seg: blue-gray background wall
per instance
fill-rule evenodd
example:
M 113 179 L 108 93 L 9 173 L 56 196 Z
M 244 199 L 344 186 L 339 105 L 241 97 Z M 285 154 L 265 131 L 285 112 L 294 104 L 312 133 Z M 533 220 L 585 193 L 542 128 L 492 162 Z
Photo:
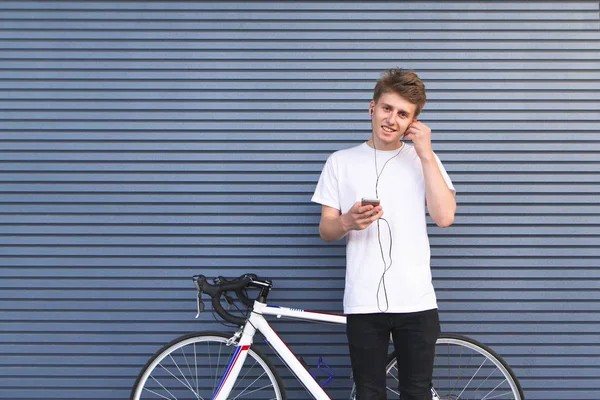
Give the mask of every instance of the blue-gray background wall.
M 421 119 L 433 128 L 434 148 L 457 185 L 459 206 L 455 224 L 445 231 L 431 226 L 432 262 L 444 330 L 470 335 L 494 347 L 514 368 L 529 399 L 598 399 L 600 395 L 600 207 L 598 203 L 600 167 L 600 61 L 598 1 L 310 2 L 1 1 L 0 10 L 0 399 L 125 399 L 141 366 L 161 344 L 189 331 L 218 328 L 209 312 L 195 321 L 195 294 L 190 277 L 197 273 L 233 276 L 250 271 L 275 280 L 274 304 L 341 312 L 344 265 L 343 243 L 325 244 L 318 237 L 319 208 L 309 200 L 327 155 L 367 139 L 369 130 L 367 105 L 380 70 L 394 66 L 417 69 L 427 85 L 429 100 Z M 334 398 L 346 398 L 349 386 L 345 339 L 340 327 L 274 322 L 285 338 L 312 365 L 320 355 L 339 373 L 331 392 Z M 292 398 L 307 398 L 292 380 L 285 379 Z

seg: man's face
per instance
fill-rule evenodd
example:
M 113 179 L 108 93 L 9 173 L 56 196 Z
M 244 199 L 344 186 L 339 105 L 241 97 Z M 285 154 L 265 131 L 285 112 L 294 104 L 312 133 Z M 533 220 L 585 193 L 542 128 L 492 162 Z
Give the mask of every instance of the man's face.
M 372 101 L 370 106 L 373 111 L 372 116 L 372 130 L 375 147 L 380 150 L 392 150 L 400 148 L 401 144 L 400 139 L 409 126 L 416 118 L 415 114 L 417 105 L 410 102 L 406 99 L 393 92 L 389 92 L 383 94 L 376 103 Z

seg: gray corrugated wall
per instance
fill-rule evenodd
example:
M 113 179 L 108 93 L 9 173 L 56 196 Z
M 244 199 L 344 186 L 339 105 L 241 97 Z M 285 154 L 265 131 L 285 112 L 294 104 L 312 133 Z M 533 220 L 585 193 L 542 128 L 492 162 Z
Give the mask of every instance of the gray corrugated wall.
M 195 295 L 190 278 L 195 273 L 235 275 L 250 271 L 274 279 L 273 303 L 329 311 L 341 311 L 344 252 L 342 244 L 325 245 L 316 234 L 320 209 L 309 201 L 326 156 L 334 151 L 368 138 L 367 104 L 381 69 L 397 65 L 418 70 L 428 86 L 429 102 L 421 118 L 434 130 L 434 147 L 457 185 L 459 206 L 455 225 L 447 231 L 431 227 L 432 259 L 444 330 L 470 335 L 494 347 L 515 368 L 528 399 L 596 399 L 600 397 L 600 207 L 598 203 L 600 167 L 600 54 L 598 1 L 458 2 L 120 2 L 4 1 L 0 3 L 0 246 L 0 399 L 124 399 L 141 367 L 160 344 L 188 331 L 218 327 L 208 313 L 195 322 Z M 331 391 L 333 398 L 346 398 L 349 385 L 344 333 L 337 327 L 276 322 L 290 344 L 312 364 L 320 354 L 339 374 Z M 292 398 L 307 398 L 292 380 L 285 379 Z

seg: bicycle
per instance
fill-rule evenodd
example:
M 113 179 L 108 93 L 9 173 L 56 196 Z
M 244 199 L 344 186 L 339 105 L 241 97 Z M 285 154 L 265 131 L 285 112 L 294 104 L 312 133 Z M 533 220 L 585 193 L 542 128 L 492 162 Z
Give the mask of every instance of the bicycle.
M 346 324 L 346 316 L 268 305 L 267 300 L 273 283 L 249 273 L 238 278 L 230 280 L 220 277 L 210 284 L 202 274 L 193 277 L 198 293 L 198 317 L 205 307 L 201 295 L 206 294 L 210 297 L 213 310 L 224 320 L 240 327 L 233 335 L 221 332 L 198 332 L 182 336 L 165 345 L 152 356 L 138 375 L 131 393 L 131 400 L 165 399 L 169 400 L 188 399 L 200 400 L 210 398 L 214 400 L 235 399 L 286 399 L 286 392 L 281 378 L 271 362 L 252 342 L 257 330 L 313 397 L 318 400 L 331 399 L 315 378 L 276 333 L 265 318 L 267 315 L 306 321 L 340 324 Z M 488 400 L 497 399 L 524 400 L 523 392 L 516 377 L 506 362 L 490 348 L 468 337 L 452 334 L 442 334 L 437 342 L 433 386 L 431 390 L 433 400 Z M 392 351 L 387 362 L 388 390 L 398 396 L 397 359 Z M 239 317 L 224 308 L 221 302 L 223 297 L 231 305 L 235 303 L 229 292 L 234 292 L 240 303 L 250 311 L 249 316 Z M 247 290 L 251 288 L 259 289 L 259 293 L 255 301 L 248 299 Z M 354 387 L 349 395 L 350 400 L 355 398 Z

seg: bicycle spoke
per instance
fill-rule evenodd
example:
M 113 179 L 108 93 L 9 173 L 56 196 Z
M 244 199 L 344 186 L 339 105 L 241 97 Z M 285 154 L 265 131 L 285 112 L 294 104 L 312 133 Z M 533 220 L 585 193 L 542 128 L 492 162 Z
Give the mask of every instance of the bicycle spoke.
M 190 384 L 182 370 L 179 368 L 179 364 L 173 359 L 172 355 L 169 355 L 169 356 L 175 365 L 175 366 L 181 375 L 184 380 L 185 380 L 186 384 L 184 384 L 189 390 L 193 392 L 197 399 L 199 399 L 199 397 L 197 393 L 193 390 L 193 386 Z M 183 349 L 180 349 L 182 353 L 183 353 Z M 185 360 L 185 356 L 184 354 L 184 358 Z
M 191 391 L 195 395 L 197 399 L 199 399 L 198 395 L 194 392 L 193 388 L 187 385 L 176 376 L 172 373 L 161 363 L 160 365 L 163 370 L 164 370 L 174 378 L 178 381 L 185 387 Z M 169 356 L 172 358 L 170 355 Z
M 238 399 L 240 397 L 246 396 L 259 391 L 262 390 L 272 387 L 274 386 L 271 383 L 270 385 L 266 385 L 257 389 L 255 389 L 251 391 L 249 391 L 242 395 L 243 392 L 238 395 L 233 399 L 232 400 Z M 257 381 L 255 379 L 255 381 L 253 383 Z M 246 390 L 245 388 L 244 392 Z
M 209 362 L 209 370 L 212 377 L 213 370 L 212 365 L 212 360 L 210 348 L 210 343 L 208 342 L 206 342 L 207 346 L 207 351 Z M 213 379 L 213 389 L 215 388 L 216 374 L 216 369 L 215 372 L 215 376 Z
M 219 369 L 221 353 L 222 348 L 222 344 L 219 344 L 219 347 L 217 357 L 216 366 L 214 372 L 215 370 L 215 376 L 213 382 L 213 390 L 215 390 L 217 386 L 217 381 L 219 377 Z M 207 341 L 207 345 L 210 346 L 210 345 Z M 210 351 L 209 349 L 209 353 L 210 355 Z
M 399 372 L 397 367 L 397 363 L 395 363 L 392 369 L 395 370 L 395 373 L 389 375 L 396 381 L 397 382 L 399 382 L 398 374 Z M 389 370 L 388 373 L 389 374 Z
M 506 382 L 506 379 L 505 379 L 502 381 L 482 398 L 482 400 L 485 400 L 497 398 L 504 396 L 506 394 L 496 395 L 498 396 L 489 397 L 487 396 L 494 392 L 497 388 L 505 382 Z M 508 394 L 511 394 L 511 392 L 508 392 Z
M 460 394 L 456 397 L 458 398 L 462 395 L 470 384 L 481 369 L 487 360 L 487 358 L 484 358 L 484 360 L 479 367 L 475 372 L 462 390 Z
M 447 376 L 448 384 L 451 380 L 451 376 L 452 376 L 454 371 L 452 369 L 451 362 L 452 358 L 451 353 L 451 348 L 450 344 L 446 344 L 446 357 L 447 361 L 446 366 L 447 372 Z M 461 378 L 461 376 L 458 376 L 454 382 L 454 385 L 448 394 L 449 394 L 451 398 L 455 392 L 456 389 Z M 459 355 L 459 359 L 462 359 L 462 350 L 461 348 L 461 352 Z M 459 365 L 462 365 L 462 362 L 459 362 Z M 460 373 L 460 369 L 459 367 L 459 371 Z
M 193 384 L 197 382 L 195 381 L 194 380 L 194 374 L 192 373 L 190 365 L 184 350 L 183 351 L 183 348 L 180 349 L 186 364 L 188 371 L 190 375 L 190 380 L 192 381 L 192 385 L 189 385 L 193 387 Z M 196 390 L 196 393 L 198 393 L 198 390 Z
M 489 379 L 494 373 L 496 370 L 493 369 L 490 373 L 480 384 L 477 388 L 476 391 L 479 391 L 481 388 Z M 506 379 L 505 380 L 506 382 Z
M 393 368 L 389 369 L 387 375 L 392 378 L 395 382 L 396 383 L 395 387 L 396 389 L 399 385 L 397 362 L 391 367 Z M 388 390 L 395 394 L 395 395 L 399 395 L 399 393 L 393 388 L 389 385 L 386 385 L 387 390 Z M 392 370 L 394 371 L 396 372 L 392 372 Z
M 200 392 L 199 390 L 199 386 L 198 367 L 197 369 L 198 366 L 196 350 L 196 343 L 193 344 L 194 352 L 194 364 L 195 368 L 196 384 L 196 391 L 199 395 Z M 204 400 L 203 396 L 202 399 L 203 400 Z
M 509 398 L 513 398 L 513 393 L 512 391 L 491 397 L 487 397 L 486 400 L 496 399 L 502 397 L 507 396 L 507 395 L 511 397 Z
M 245 380 L 245 379 L 255 366 L 257 364 L 256 359 L 254 363 L 251 367 L 247 368 L 247 370 L 244 375 L 240 378 L 239 376 L 236 382 L 234 387 L 233 387 L 232 391 L 234 391 L 237 389 L 241 382 Z M 263 373 L 261 376 L 262 376 L 265 374 Z M 244 392 L 247 388 L 247 386 L 245 390 L 244 388 Z
M 459 356 L 459 366 L 458 370 L 459 374 L 455 382 L 455 384 L 451 392 L 453 394 L 457 389 L 458 391 L 458 386 L 459 382 L 463 379 L 463 374 L 467 368 L 471 365 L 473 358 L 473 353 L 469 358 L 469 360 L 465 363 L 463 363 L 463 354 L 464 350 L 461 346 L 461 348 Z M 463 389 L 463 391 L 455 398 L 459 399 L 465 389 Z
M 236 398 L 242 397 L 273 386 L 271 383 L 271 385 L 267 385 L 257 389 L 247 392 L 248 388 L 249 387 L 256 382 L 266 374 L 266 372 L 264 372 L 260 375 L 253 381 L 244 388 L 233 400 L 238 399 Z M 235 385 L 234 390 L 238 388 L 237 387 L 240 383 L 242 381 L 246 378 L 252 369 L 257 365 L 257 361 L 255 360 L 254 364 L 249 368 L 241 379 L 238 378 L 238 380 Z
M 152 376 L 150 377 L 170 395 L 173 396 L 173 400 L 177 400 L 176 396 L 174 395 L 160 383 L 157 379 Z M 163 397 L 162 395 L 161 397 Z
M 169 400 L 177 400 L 176 398 L 172 398 L 166 397 L 149 389 L 146 388 L 142 389 L 153 394 L 164 399 Z

